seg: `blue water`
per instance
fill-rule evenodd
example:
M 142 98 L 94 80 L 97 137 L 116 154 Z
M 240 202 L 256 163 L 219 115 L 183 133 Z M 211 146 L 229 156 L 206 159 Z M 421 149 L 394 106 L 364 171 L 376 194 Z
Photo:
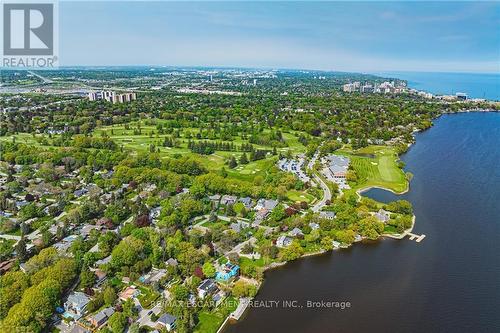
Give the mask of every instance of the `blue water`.
M 416 142 L 402 158 L 406 165 L 406 170 L 414 174 L 408 193 L 398 196 L 384 190 L 372 190 L 363 194 L 377 200 L 386 201 L 404 198 L 412 202 L 416 216 L 415 233 L 428 235 L 420 244 L 408 239 L 400 240 L 386 239 L 382 241 L 357 244 L 349 249 L 296 261 L 266 273 L 265 282 L 255 300 L 296 300 L 300 306 L 296 308 L 251 308 L 240 322 L 227 328 L 227 333 L 266 333 L 285 332 L 289 333 L 386 332 L 410 333 L 423 332 L 500 332 L 500 161 L 500 113 L 467 113 L 444 116 L 435 121 L 435 127 L 416 135 Z M 347 310 L 324 308 L 309 308 L 305 305 L 310 301 L 349 301 L 353 306 Z
M 408 81 L 408 87 L 429 92 L 435 94 L 444 94 L 453 95 L 457 92 L 465 92 L 472 98 L 483 98 L 491 100 L 500 100 L 500 73 L 491 73 L 487 74 L 481 73 L 451 73 L 429 72 L 383 72 L 375 74 L 387 77 L 394 77 Z

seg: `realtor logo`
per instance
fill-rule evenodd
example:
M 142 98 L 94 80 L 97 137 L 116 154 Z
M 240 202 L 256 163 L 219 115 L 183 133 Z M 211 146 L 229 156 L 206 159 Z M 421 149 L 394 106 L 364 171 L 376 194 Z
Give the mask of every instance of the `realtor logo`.
M 48 1 L 30 3 L 29 1 L 17 2 L 14 0 L 2 4 L 3 32 L 3 60 L 2 65 L 5 67 L 49 67 L 53 68 L 54 64 L 57 60 L 56 52 L 57 48 L 57 37 L 56 33 L 57 23 L 56 7 L 57 3 Z

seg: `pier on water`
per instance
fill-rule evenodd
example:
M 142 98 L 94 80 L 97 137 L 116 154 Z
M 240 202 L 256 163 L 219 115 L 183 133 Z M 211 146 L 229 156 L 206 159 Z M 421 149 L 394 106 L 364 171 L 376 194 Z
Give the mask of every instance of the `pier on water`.
M 425 234 L 419 235 L 409 232 L 406 234 L 408 235 L 410 240 L 414 240 L 418 243 L 420 243 L 426 236 Z

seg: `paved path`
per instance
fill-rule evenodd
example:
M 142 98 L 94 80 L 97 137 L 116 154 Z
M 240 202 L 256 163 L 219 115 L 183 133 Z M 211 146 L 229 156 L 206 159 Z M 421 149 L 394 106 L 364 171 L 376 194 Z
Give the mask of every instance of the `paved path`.
M 14 240 L 19 241 L 21 238 L 21 236 L 12 235 L 6 234 L 0 234 L 0 238 L 2 238 L 10 240 Z
M 197 223 L 188 227 L 188 231 L 194 228 L 203 229 L 209 229 L 201 224 L 203 224 L 207 222 L 209 218 L 209 215 L 205 215 L 197 217 L 191 221 L 195 222 Z M 268 226 L 253 224 L 252 225 L 250 220 L 237 217 L 235 217 L 237 221 L 238 222 L 245 227 L 249 227 L 251 226 L 261 228 L 267 231 L 271 232 L 275 229 L 273 228 Z M 234 217 L 230 217 L 222 215 L 218 215 L 217 218 L 220 220 L 228 222 Z
M 227 252 L 228 253 L 237 253 L 239 256 L 244 246 L 248 243 L 252 245 L 254 245 L 257 240 L 255 237 L 251 237 L 251 238 L 241 243 L 237 244 L 234 248 Z

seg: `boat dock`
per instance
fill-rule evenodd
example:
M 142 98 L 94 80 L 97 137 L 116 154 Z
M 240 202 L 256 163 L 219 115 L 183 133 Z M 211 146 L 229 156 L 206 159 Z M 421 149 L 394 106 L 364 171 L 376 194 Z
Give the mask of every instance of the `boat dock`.
M 410 240 L 414 240 L 418 243 L 420 243 L 426 236 L 425 234 L 419 235 L 409 232 L 406 234 L 408 235 Z
M 229 317 L 232 319 L 237 320 L 239 320 L 247 308 L 250 303 L 251 299 L 249 298 L 240 298 L 240 301 L 236 309 L 231 313 Z
M 217 333 L 221 333 L 223 329 L 229 320 L 239 320 L 249 305 L 252 298 L 240 298 L 239 303 L 236 309 L 227 317 L 226 318 L 217 331 Z

